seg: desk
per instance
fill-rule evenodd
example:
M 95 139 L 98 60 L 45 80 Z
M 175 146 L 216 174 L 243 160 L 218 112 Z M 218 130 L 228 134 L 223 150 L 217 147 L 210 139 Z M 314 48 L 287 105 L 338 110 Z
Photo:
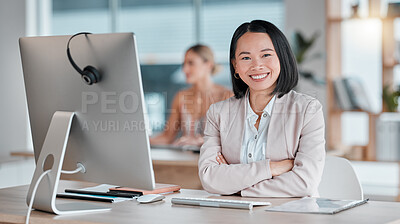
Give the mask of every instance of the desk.
M 188 197 L 206 197 L 211 195 L 206 192 L 201 190 L 190 190 L 184 189 L 179 193 L 167 195 L 165 200 L 151 204 L 139 204 L 135 201 L 128 201 L 111 204 L 113 210 L 104 212 L 57 216 L 52 214 L 36 211 L 32 211 L 31 218 L 31 224 L 62 223 L 133 223 L 155 224 L 164 223 L 188 223 L 192 224 L 203 223 L 300 223 L 320 223 L 385 223 L 400 219 L 400 203 L 396 202 L 381 202 L 371 201 L 366 204 L 334 215 L 304 214 L 272 212 L 268 212 L 264 211 L 266 207 L 256 207 L 252 211 L 235 209 L 216 208 L 176 205 L 171 204 L 171 198 L 179 196 Z M 25 202 L 25 197 L 29 186 L 21 186 L 12 188 L 0 189 L 0 223 L 22 223 L 25 217 L 27 206 Z M 68 181 L 61 181 L 60 186 L 60 190 L 69 187 L 74 188 L 90 186 L 94 184 L 84 184 L 80 182 Z M 254 198 L 250 200 L 268 200 L 275 206 L 295 199 L 272 198 L 266 199 Z M 69 199 L 56 199 L 61 202 Z M 227 197 L 230 198 L 241 198 L 239 197 Z
M 155 179 L 157 183 L 164 183 L 175 184 L 179 185 L 183 188 L 188 189 L 202 189 L 201 183 L 198 174 L 198 164 L 199 154 L 189 151 L 183 151 L 168 149 L 152 149 L 151 154 L 153 162 L 153 168 L 155 175 Z

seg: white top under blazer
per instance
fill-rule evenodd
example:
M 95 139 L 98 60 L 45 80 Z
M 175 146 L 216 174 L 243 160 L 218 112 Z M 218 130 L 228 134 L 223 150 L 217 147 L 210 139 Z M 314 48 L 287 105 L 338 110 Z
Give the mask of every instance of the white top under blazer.
M 265 156 L 267 137 L 268 133 L 268 129 L 273 107 L 275 100 L 276 96 L 273 96 L 268 104 L 264 108 L 261 116 L 259 126 L 257 130 L 254 126 L 258 118 L 258 116 L 253 110 L 250 105 L 249 96 L 249 92 L 247 92 L 246 96 L 246 110 L 245 128 L 242 143 L 240 162 L 244 164 L 266 159 Z

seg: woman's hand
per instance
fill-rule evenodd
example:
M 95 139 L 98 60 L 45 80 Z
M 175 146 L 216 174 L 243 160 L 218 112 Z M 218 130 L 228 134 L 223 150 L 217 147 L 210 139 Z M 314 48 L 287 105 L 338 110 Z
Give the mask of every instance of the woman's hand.
M 204 142 L 204 140 L 202 136 L 182 136 L 173 143 L 173 145 L 182 146 L 186 145 L 190 145 L 201 146 Z
M 221 152 L 218 152 L 216 159 L 219 164 L 219 165 L 224 164 L 225 164 L 229 165 L 225 159 Z
M 290 159 L 286 159 L 288 160 L 284 160 L 276 162 L 270 162 L 270 168 L 272 176 L 278 176 L 284 173 L 288 172 L 293 169 L 294 164 L 294 160 Z

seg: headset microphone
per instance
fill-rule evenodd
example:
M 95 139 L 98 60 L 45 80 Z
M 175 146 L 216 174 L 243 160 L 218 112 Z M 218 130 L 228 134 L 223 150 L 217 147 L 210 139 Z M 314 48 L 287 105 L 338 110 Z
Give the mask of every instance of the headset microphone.
M 75 37 L 79 35 L 84 35 L 91 34 L 93 33 L 85 32 L 82 32 L 72 35 L 68 41 L 67 46 L 67 55 L 69 60 L 71 64 L 78 73 L 81 74 L 83 80 L 87 85 L 91 85 L 100 81 L 100 74 L 96 68 L 90 65 L 86 66 L 83 70 L 79 68 L 79 67 L 74 61 L 72 58 L 70 51 L 69 45 L 71 40 Z

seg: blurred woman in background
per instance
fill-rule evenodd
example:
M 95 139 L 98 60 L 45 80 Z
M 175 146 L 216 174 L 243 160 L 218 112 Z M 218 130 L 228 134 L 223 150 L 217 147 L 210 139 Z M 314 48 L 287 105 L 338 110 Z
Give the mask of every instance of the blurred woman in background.
M 210 105 L 214 103 L 227 99 L 233 95 L 233 92 L 220 85 L 214 84 L 211 78 L 217 71 L 217 65 L 215 64 L 213 52 L 208 46 L 198 44 L 191 47 L 186 51 L 183 66 L 183 71 L 186 76 L 186 82 L 191 85 L 189 88 L 178 92 L 173 101 L 170 116 L 166 124 L 162 133 L 155 137 L 150 138 L 151 145 L 163 145 L 167 144 L 201 146 L 203 143 L 203 136 L 205 121 L 205 115 Z M 181 134 L 179 138 L 179 133 Z

